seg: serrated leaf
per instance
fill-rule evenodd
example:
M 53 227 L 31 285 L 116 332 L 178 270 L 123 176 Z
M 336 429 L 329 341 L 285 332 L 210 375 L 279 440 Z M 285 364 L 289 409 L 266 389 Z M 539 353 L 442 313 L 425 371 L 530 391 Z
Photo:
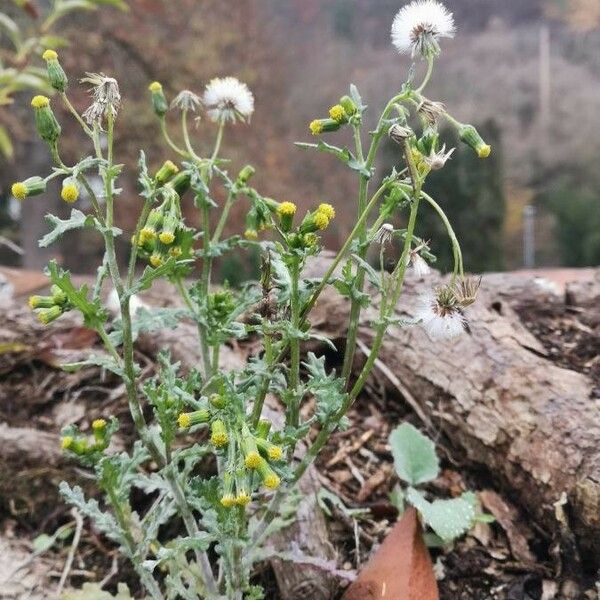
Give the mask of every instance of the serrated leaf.
M 470 529 L 475 519 L 476 497 L 472 492 L 466 492 L 461 497 L 447 500 L 436 500 L 430 503 L 426 500 L 422 494 L 413 488 L 409 488 L 406 495 L 407 501 L 419 511 L 423 519 L 444 542 L 449 542 L 461 536 Z
M 410 485 L 415 485 L 436 479 L 439 472 L 439 460 L 436 454 L 434 443 L 408 422 L 397 427 L 390 435 L 389 439 L 394 459 L 395 467 L 399 477 Z
M 47 214 L 45 218 L 50 225 L 52 230 L 43 237 L 39 242 L 39 247 L 47 247 L 59 239 L 62 235 L 68 231 L 85 227 L 93 227 L 98 225 L 96 219 L 91 215 L 87 215 L 76 209 L 72 209 L 69 219 L 61 219 L 51 214 Z
M 76 289 L 71 280 L 70 272 L 62 269 L 57 265 L 56 261 L 52 260 L 49 263 L 45 272 L 50 278 L 53 284 L 57 285 L 65 294 L 69 303 L 81 313 L 84 319 L 84 324 L 92 329 L 96 329 L 106 321 L 106 313 L 100 304 L 99 300 L 92 301 L 88 300 L 88 289 L 85 285 L 78 289 Z

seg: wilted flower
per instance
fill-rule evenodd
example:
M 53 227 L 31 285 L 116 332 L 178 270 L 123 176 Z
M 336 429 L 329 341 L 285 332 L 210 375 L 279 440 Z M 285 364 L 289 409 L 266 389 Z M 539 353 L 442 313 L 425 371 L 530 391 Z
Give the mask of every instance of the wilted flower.
M 183 90 L 174 98 L 171 104 L 171 108 L 177 108 L 183 111 L 190 111 L 194 112 L 197 107 L 201 106 L 202 102 L 200 97 L 194 93 L 189 90 Z
M 375 234 L 374 239 L 375 242 L 381 244 L 379 245 L 384 245 L 390 242 L 393 236 L 394 229 L 393 225 L 388 223 L 384 223 Z
M 111 116 L 113 119 L 116 118 L 121 102 L 121 96 L 119 90 L 118 82 L 114 78 L 108 77 L 102 73 L 98 74 L 94 73 L 86 73 L 87 76 L 80 81 L 92 84 L 91 92 L 93 99 L 93 103 L 82 115 L 90 125 L 96 123 L 100 125 L 103 117 Z
M 434 125 L 446 112 L 445 105 L 441 102 L 434 101 L 424 98 L 418 107 L 418 111 L 425 119 L 430 125 Z
M 429 155 L 423 156 L 422 161 L 433 171 L 442 169 L 449 158 L 450 158 L 453 153 L 455 149 L 453 148 L 446 152 L 446 148 L 445 143 L 440 150 L 436 151 L 432 151 Z
M 413 136 L 414 132 L 408 127 L 402 126 L 398 124 L 393 124 L 390 128 L 388 132 L 389 137 L 395 142 L 399 144 L 403 144 L 405 140 Z
M 476 300 L 481 283 L 481 276 L 474 278 L 462 278 L 457 286 L 455 284 L 455 294 L 457 301 L 462 307 L 466 307 L 472 305 Z
M 427 293 L 420 296 L 419 301 L 415 317 L 419 320 L 429 337 L 434 341 L 451 339 L 459 335 L 464 331 L 465 323 L 465 319 L 460 311 L 454 291 L 448 286 L 444 286 L 432 293 Z
M 410 251 L 407 257 L 407 265 L 411 265 L 417 277 L 423 277 L 429 274 L 431 270 L 427 262 L 423 259 L 419 253 L 419 249 L 415 249 Z
M 228 121 L 235 122 L 238 118 L 245 121 L 249 119 L 254 111 L 254 98 L 252 93 L 246 84 L 233 77 L 213 78 L 206 87 L 203 97 L 204 104 L 206 105 L 210 118 L 214 121 Z
M 392 41 L 394 45 L 401 54 L 411 51 L 413 56 L 417 54 L 427 58 L 438 56 L 440 52 L 438 40 L 443 37 L 453 37 L 455 33 L 454 15 L 441 4 L 435 0 L 415 0 L 399 10 L 393 22 L 391 31 Z

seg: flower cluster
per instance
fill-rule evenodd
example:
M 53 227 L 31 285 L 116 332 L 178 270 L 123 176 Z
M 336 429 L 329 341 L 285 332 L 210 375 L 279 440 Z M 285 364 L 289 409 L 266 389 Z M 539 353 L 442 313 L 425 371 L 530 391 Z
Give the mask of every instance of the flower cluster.
M 90 436 L 84 434 L 74 425 L 67 426 L 62 430 L 61 437 L 61 448 L 76 457 L 85 464 L 92 465 L 98 462 L 109 445 L 112 437 L 118 428 L 118 421 L 113 418 L 108 422 L 103 418 L 98 418 L 91 422 L 90 426 L 93 434 Z
M 322 118 L 313 120 L 309 125 L 309 129 L 314 136 L 319 135 L 323 133 L 334 132 L 338 130 L 344 125 L 348 124 L 352 120 L 360 117 L 356 103 L 347 94 L 340 98 L 339 103 L 333 106 L 329 110 L 329 118 Z
M 69 311 L 73 308 L 66 295 L 58 286 L 54 285 L 51 288 L 51 296 L 31 295 L 28 302 L 30 308 L 34 310 L 40 322 L 45 325 L 57 319 L 63 314 Z
M 216 452 L 222 455 L 226 465 L 222 474 L 222 492 L 220 502 L 226 508 L 249 505 L 253 494 L 259 484 L 254 472 L 259 475 L 260 483 L 269 490 L 277 489 L 282 481 L 273 464 L 277 465 L 283 458 L 283 451 L 280 445 L 274 443 L 270 438 L 271 421 L 261 420 L 253 434 L 247 423 L 241 422 L 225 395 L 215 393 L 210 396 L 208 404 L 191 412 L 181 412 L 177 419 L 179 427 L 186 430 L 201 425 L 207 425 L 210 431 L 210 441 Z

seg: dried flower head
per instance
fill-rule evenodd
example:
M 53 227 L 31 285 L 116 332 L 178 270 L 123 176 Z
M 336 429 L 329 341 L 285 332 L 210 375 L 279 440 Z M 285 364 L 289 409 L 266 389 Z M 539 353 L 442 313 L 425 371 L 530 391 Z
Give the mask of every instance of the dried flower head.
M 196 108 L 202 105 L 201 99 L 198 95 L 194 93 L 189 90 L 182 90 L 173 100 L 171 103 L 171 108 L 176 108 L 182 111 L 189 111 L 194 112 Z
M 455 294 L 457 301 L 463 308 L 471 305 L 476 301 L 478 292 L 481 284 L 482 277 L 480 275 L 479 277 L 471 278 L 466 277 L 461 279 L 459 283 L 455 287 Z
M 383 223 L 376 233 L 374 237 L 374 241 L 380 245 L 384 245 L 390 242 L 392 239 L 394 231 L 394 227 L 389 223 Z
M 438 120 L 446 113 L 445 105 L 441 102 L 434 101 L 424 98 L 417 109 L 420 115 L 431 125 L 437 124 Z
M 84 119 L 91 125 L 95 123 L 101 126 L 103 118 L 110 116 L 113 120 L 117 116 L 121 101 L 118 83 L 114 78 L 108 77 L 102 73 L 98 74 L 94 73 L 86 73 L 87 77 L 81 79 L 81 82 L 92 84 L 91 93 L 93 101 L 89 108 L 83 114 Z
M 416 317 L 420 322 L 428 335 L 433 341 L 448 340 L 458 336 L 464 331 L 465 323 L 464 317 L 460 311 L 454 290 L 449 286 L 442 286 L 433 293 L 427 293 L 420 296 L 416 313 Z
M 433 151 L 428 155 L 422 158 L 423 162 L 433 171 L 442 169 L 447 161 L 449 160 L 453 153 L 455 149 L 453 148 L 446 152 L 446 148 L 445 143 L 439 151 Z
M 439 38 L 446 37 L 452 38 L 456 30 L 452 13 L 444 6 L 435 0 L 416 0 L 405 6 L 397 13 L 392 25 L 391 35 L 393 44 L 400 53 L 412 52 L 412 56 L 419 55 L 426 58 L 434 57 L 440 54 Z
M 405 127 L 398 124 L 393 124 L 390 128 L 388 132 L 389 137 L 395 142 L 399 144 L 403 144 L 405 140 L 413 136 L 414 132 L 409 127 Z
M 229 121 L 233 123 L 238 119 L 245 121 L 249 120 L 254 111 L 254 98 L 252 93 L 246 84 L 233 77 L 224 77 L 211 80 L 205 89 L 203 100 L 208 110 L 208 114 L 213 121 Z

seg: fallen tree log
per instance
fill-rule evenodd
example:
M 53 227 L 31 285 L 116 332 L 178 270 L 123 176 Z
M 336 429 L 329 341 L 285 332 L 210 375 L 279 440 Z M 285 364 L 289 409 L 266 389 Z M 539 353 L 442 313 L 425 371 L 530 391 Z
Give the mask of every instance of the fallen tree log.
M 401 382 L 401 389 L 449 440 L 454 448 L 460 450 L 466 463 L 486 470 L 534 520 L 558 537 L 560 528 L 555 516 L 555 504 L 566 494 L 570 524 L 585 564 L 595 570 L 600 564 L 600 402 L 592 397 L 593 382 L 584 374 L 558 366 L 548 358 L 544 347 L 523 325 L 514 307 L 521 301 L 531 301 L 551 295 L 555 301 L 565 302 L 564 296 L 546 285 L 517 276 L 503 275 L 484 279 L 478 300 L 468 312 L 468 331 L 458 339 L 448 342 L 432 342 L 418 325 L 405 327 L 390 326 L 379 356 L 380 363 Z M 343 347 L 348 306 L 333 290 L 325 290 L 312 315 L 312 323 L 319 331 Z M 419 282 L 410 272 L 396 313 L 405 320 L 414 317 L 418 295 L 443 281 L 437 274 Z M 370 324 L 379 315 L 375 304 L 362 314 L 359 336 L 367 352 L 374 335 Z M 313 276 L 324 271 L 325 264 L 317 262 L 311 267 Z M 589 303 L 589 289 L 587 285 L 588 306 L 600 306 L 598 296 L 594 305 Z M 364 362 L 365 356 L 358 353 L 357 361 Z M 371 297 L 376 298 L 375 290 L 370 290 Z

